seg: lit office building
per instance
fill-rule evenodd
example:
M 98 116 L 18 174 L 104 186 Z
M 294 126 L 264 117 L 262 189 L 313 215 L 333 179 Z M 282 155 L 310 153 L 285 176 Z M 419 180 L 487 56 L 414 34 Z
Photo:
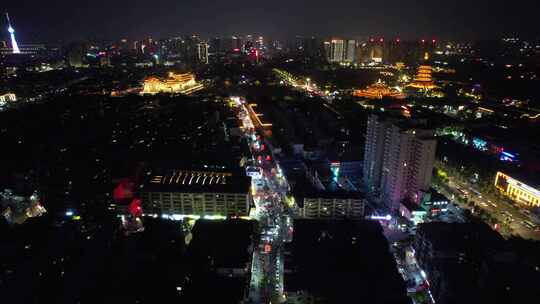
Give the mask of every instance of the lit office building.
M 540 207 L 540 189 L 532 187 L 501 172 L 497 172 L 495 183 L 495 187 L 501 191 L 501 192 L 515 201 L 522 204 L 533 207 Z
M 177 219 L 187 216 L 212 217 L 222 217 L 249 216 L 251 198 L 250 194 L 251 178 L 244 176 L 235 176 L 231 173 L 225 172 L 196 171 L 184 170 L 174 170 L 164 175 L 156 175 L 151 177 L 140 190 L 140 195 L 142 199 L 143 210 L 144 214 L 156 214 L 166 217 Z
M 178 74 L 170 72 L 167 78 L 162 79 L 155 77 L 149 77 L 144 80 L 144 87 L 141 93 L 143 95 L 147 94 L 170 93 L 176 93 L 189 94 L 201 89 L 202 89 L 202 85 L 197 83 L 195 80 L 195 75 L 191 73 Z

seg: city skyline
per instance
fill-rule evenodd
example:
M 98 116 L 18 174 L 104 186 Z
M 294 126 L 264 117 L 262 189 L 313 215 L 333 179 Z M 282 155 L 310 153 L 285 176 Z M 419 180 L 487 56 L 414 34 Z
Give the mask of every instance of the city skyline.
M 9 3 L 3 8 L 17 20 L 19 40 L 29 42 L 54 42 L 78 39 L 110 39 L 152 37 L 160 38 L 192 33 L 208 36 L 251 33 L 280 38 L 293 35 L 342 36 L 367 36 L 400 37 L 404 39 L 430 38 L 449 39 L 468 39 L 497 38 L 519 34 L 528 37 L 538 36 L 534 26 L 534 5 L 528 1 L 519 0 L 510 7 L 506 6 L 504 1 L 476 1 L 473 5 L 464 1 L 433 1 L 427 4 L 403 3 L 393 0 L 379 1 L 375 3 L 358 3 L 351 1 L 342 1 L 339 5 L 302 1 L 291 3 L 280 0 L 269 3 L 256 3 L 242 0 L 223 3 L 198 3 L 192 0 L 178 4 L 168 0 L 149 3 L 120 1 L 113 4 L 108 3 L 74 6 L 72 2 L 57 0 L 51 4 L 32 0 L 24 5 L 14 2 Z M 41 12 L 38 16 L 31 13 L 27 7 L 32 7 Z M 6 40 L 6 32 L 1 37 Z
M 242 0 L 223 1 L 100 1 L 82 4 L 59 0 L 46 3 L 29 0 L 23 5 L 12 1 L 0 11 L 0 169 L 0 293 L 5 303 L 156 303 L 180 303 L 299 304 L 314 303 L 426 304 L 529 303 L 540 295 L 536 282 L 540 281 L 540 146 L 535 139 L 540 137 L 540 36 L 535 36 L 535 7 L 522 0 L 506 5 L 501 0 L 476 2 L 434 0 L 424 3 L 385 0 L 368 2 L 276 1 L 259 3 Z

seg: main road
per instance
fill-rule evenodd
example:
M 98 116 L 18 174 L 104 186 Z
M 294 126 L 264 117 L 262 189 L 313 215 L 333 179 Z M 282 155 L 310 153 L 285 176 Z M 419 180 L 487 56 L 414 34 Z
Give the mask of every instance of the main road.
M 252 193 L 256 209 L 252 211 L 251 216 L 259 221 L 260 239 L 258 243 L 258 247 L 254 250 L 252 262 L 250 288 L 247 303 L 281 303 L 285 301 L 283 279 L 284 270 L 283 253 L 284 243 L 291 240 L 292 230 L 292 222 L 289 210 L 284 203 L 288 190 L 288 184 L 282 172 L 268 148 L 262 133 L 256 130 L 248 112 L 246 101 L 242 98 L 236 97 L 232 98 L 238 110 L 238 118 L 242 123 L 242 129 L 250 147 L 251 157 L 247 162 L 252 178 Z
M 501 232 L 507 236 L 511 234 L 516 234 L 524 238 L 529 239 L 540 240 L 540 231 L 536 231 L 526 226 L 525 222 L 531 220 L 524 210 L 503 200 L 493 196 L 482 195 L 474 186 L 467 182 L 462 181 L 450 175 L 448 181 L 445 185 L 447 189 L 441 188 L 444 193 L 451 198 L 459 196 L 467 200 L 474 201 L 476 206 L 488 213 L 500 223 L 503 223 L 510 228 L 510 232 L 502 230 Z M 466 204 L 458 203 L 462 209 L 471 208 Z

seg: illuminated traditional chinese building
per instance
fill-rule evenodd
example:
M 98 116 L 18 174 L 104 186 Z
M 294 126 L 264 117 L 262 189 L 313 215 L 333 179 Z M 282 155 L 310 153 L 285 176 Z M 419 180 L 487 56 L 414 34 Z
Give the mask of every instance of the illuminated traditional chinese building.
M 175 93 L 189 94 L 202 89 L 202 85 L 197 83 L 195 79 L 195 75 L 191 73 L 175 74 L 177 73 L 170 72 L 167 78 L 163 79 L 156 77 L 149 77 L 144 80 L 144 88 L 141 94 Z
M 429 65 L 425 64 L 419 66 L 418 69 L 417 73 L 414 79 L 414 80 L 409 86 L 414 88 L 426 90 L 430 90 L 436 88 L 437 88 L 432 78 L 432 67 Z M 429 56 L 427 52 L 424 58 L 425 62 L 429 60 Z
M 497 172 L 495 183 L 495 187 L 513 200 L 519 203 L 529 206 L 540 207 L 540 190 L 527 185 L 522 182 L 515 179 L 501 172 Z
M 399 90 L 388 86 L 383 82 L 379 79 L 377 82 L 369 86 L 365 89 L 361 90 L 355 90 L 353 93 L 354 96 L 361 97 L 365 97 L 371 99 L 382 99 L 383 97 L 387 97 L 399 99 L 403 99 L 407 96 Z

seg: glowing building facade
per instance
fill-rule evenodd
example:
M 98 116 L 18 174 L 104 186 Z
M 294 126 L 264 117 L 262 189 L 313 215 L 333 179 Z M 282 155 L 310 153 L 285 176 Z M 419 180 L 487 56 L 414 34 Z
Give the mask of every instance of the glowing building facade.
M 195 79 L 195 75 L 191 73 L 178 74 L 170 72 L 167 78 L 162 79 L 155 77 L 149 77 L 144 80 L 144 84 L 143 91 L 140 93 L 143 95 L 147 94 L 170 93 L 176 93 L 189 94 L 202 89 L 202 85 L 197 83 Z
M 407 96 L 399 90 L 388 86 L 383 82 L 379 79 L 376 83 L 369 86 L 365 89 L 361 90 L 355 90 L 352 95 L 359 97 L 363 97 L 371 99 L 381 99 L 384 97 L 388 97 L 398 99 L 403 99 Z
M 351 63 L 355 61 L 356 53 L 356 40 L 352 40 L 336 39 L 338 38 L 332 40 L 329 42 L 325 42 L 325 46 L 327 58 L 329 62 L 342 63 Z
M 8 14 L 6 12 L 6 16 L 8 25 L 8 31 L 10 35 L 11 40 L 12 52 L 14 54 L 19 54 L 21 53 L 19 47 L 15 38 L 15 31 L 11 24 L 10 19 Z
M 430 90 L 435 88 L 437 87 L 434 83 L 432 77 L 432 67 L 428 65 L 423 65 L 419 66 L 418 71 L 414 80 L 409 86 L 414 88 L 426 90 Z
M 431 65 L 426 64 L 418 66 L 418 70 L 413 82 L 409 86 L 417 89 L 426 90 L 431 90 L 437 88 L 433 80 L 432 75 L 433 70 Z M 426 63 L 429 59 L 429 54 L 426 52 L 424 55 L 424 60 Z
M 329 61 L 332 62 L 342 62 L 344 58 L 345 42 L 344 40 L 340 39 L 332 39 L 330 44 Z
M 155 214 L 167 217 L 179 218 L 189 216 L 205 216 L 210 217 L 217 216 L 221 217 L 232 216 L 248 216 L 250 211 L 251 199 L 250 189 L 251 179 L 245 176 L 235 176 L 228 172 L 197 171 L 185 170 L 174 170 L 163 175 L 155 175 L 140 189 L 144 213 Z
M 524 183 L 509 176 L 501 172 L 497 172 L 495 183 L 495 187 L 508 197 L 517 202 L 529 206 L 536 207 L 540 207 L 540 190 L 536 188 L 529 186 Z

